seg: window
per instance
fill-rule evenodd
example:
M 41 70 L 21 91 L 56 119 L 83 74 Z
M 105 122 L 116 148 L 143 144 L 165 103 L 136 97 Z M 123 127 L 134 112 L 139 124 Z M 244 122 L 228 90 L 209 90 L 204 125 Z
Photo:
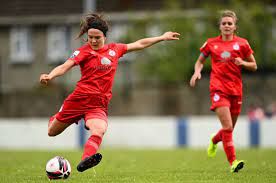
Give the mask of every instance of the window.
M 122 36 L 126 36 L 128 31 L 128 26 L 125 24 L 114 24 L 112 27 L 111 31 L 109 33 L 108 31 L 108 36 L 109 40 L 116 42 L 120 40 L 122 38 L 124 37 Z
M 10 33 L 10 54 L 11 62 L 18 63 L 30 63 L 33 59 L 33 55 L 31 35 L 31 29 L 30 27 L 20 26 L 14 26 L 16 27 L 12 27 Z
M 64 26 L 51 26 L 48 28 L 47 47 L 47 56 L 50 63 L 57 63 L 65 61 L 66 58 L 67 60 L 69 50 L 70 48 L 70 38 L 69 31 L 68 27 Z

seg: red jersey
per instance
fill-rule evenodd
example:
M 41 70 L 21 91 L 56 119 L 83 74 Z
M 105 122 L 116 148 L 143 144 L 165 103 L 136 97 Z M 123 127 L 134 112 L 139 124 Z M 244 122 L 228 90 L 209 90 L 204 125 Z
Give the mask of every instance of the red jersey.
M 239 66 L 234 63 L 234 59 L 239 57 L 245 61 L 253 52 L 247 40 L 243 38 L 236 36 L 233 37 L 233 40 L 229 41 L 223 41 L 221 36 L 208 39 L 200 49 L 201 53 L 206 57 L 211 56 L 211 60 L 212 68 L 210 79 L 210 92 L 219 91 L 231 95 L 237 95 L 241 96 L 242 94 L 241 66 Z
M 105 45 L 104 47 L 98 50 L 93 50 L 90 45 L 87 43 L 76 50 L 70 58 L 70 60 L 74 60 L 75 64 L 80 66 L 81 74 L 81 78 L 78 82 L 74 91 L 74 94 L 81 95 L 98 95 L 104 97 L 109 100 L 111 99 L 112 95 L 112 87 L 114 79 L 118 64 L 118 59 L 124 55 L 127 51 L 127 44 L 121 44 L 113 43 Z

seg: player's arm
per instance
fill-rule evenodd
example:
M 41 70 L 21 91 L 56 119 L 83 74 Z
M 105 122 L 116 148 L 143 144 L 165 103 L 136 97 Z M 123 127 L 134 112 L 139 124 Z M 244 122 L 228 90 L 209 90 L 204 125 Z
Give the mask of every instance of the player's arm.
M 201 72 L 203 68 L 204 64 L 206 58 L 203 53 L 201 53 L 196 62 L 194 66 L 194 73 L 190 80 L 190 86 L 193 87 L 195 86 L 196 82 L 196 80 L 201 79 Z
M 179 38 L 180 34 L 176 32 L 165 32 L 163 35 L 155 37 L 146 38 L 138 40 L 135 42 L 127 44 L 127 52 L 135 51 L 143 49 L 151 46 L 157 43 L 162 41 L 175 40 L 179 40 Z
M 74 66 L 74 61 L 69 59 L 70 60 L 68 60 L 64 63 L 56 67 L 48 74 L 41 74 L 40 78 L 40 82 L 43 84 L 47 84 L 47 82 L 55 78 L 64 74 Z
M 235 63 L 236 65 L 240 65 L 244 67 L 246 69 L 251 71 L 255 71 L 257 70 L 257 66 L 255 58 L 253 54 L 250 54 L 248 58 L 247 57 L 246 61 L 241 59 L 240 57 L 235 58 Z

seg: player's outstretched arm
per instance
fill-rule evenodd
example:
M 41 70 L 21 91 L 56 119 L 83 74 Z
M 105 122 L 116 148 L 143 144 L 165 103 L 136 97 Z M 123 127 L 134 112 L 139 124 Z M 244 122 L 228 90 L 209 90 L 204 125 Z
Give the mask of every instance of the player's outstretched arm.
M 127 44 L 127 52 L 129 52 L 139 50 L 152 46 L 152 45 L 162 41 L 176 40 L 180 40 L 179 39 L 180 34 L 176 32 L 165 32 L 163 35 L 155 37 L 146 38 L 138 40 L 135 42 Z
M 55 78 L 56 77 L 60 76 L 64 74 L 74 66 L 74 61 L 72 60 L 67 60 L 65 63 L 60 65 L 56 67 L 48 74 L 41 74 L 40 77 L 40 83 L 43 84 L 47 84 L 48 82 L 49 81 Z

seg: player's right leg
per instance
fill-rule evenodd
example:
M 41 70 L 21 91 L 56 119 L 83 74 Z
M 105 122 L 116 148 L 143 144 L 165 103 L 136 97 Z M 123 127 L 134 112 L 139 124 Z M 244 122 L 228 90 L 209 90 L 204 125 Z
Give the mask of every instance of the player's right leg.
M 212 134 L 210 138 L 209 145 L 207 151 L 207 153 L 208 157 L 212 158 L 216 156 L 217 148 L 218 147 L 217 144 L 222 141 L 222 135 L 223 129 L 220 129 L 216 134 Z
M 71 125 L 71 123 L 64 123 L 59 121 L 54 117 L 57 115 L 53 116 L 52 116 L 49 121 L 48 126 L 48 136 L 54 136 L 58 135 L 64 131 L 67 127 Z
M 207 151 L 207 153 L 208 157 L 213 158 L 216 156 L 217 148 L 217 143 L 216 145 L 213 141 L 213 137 L 216 135 L 214 134 L 212 134 L 210 140 L 209 145 Z

